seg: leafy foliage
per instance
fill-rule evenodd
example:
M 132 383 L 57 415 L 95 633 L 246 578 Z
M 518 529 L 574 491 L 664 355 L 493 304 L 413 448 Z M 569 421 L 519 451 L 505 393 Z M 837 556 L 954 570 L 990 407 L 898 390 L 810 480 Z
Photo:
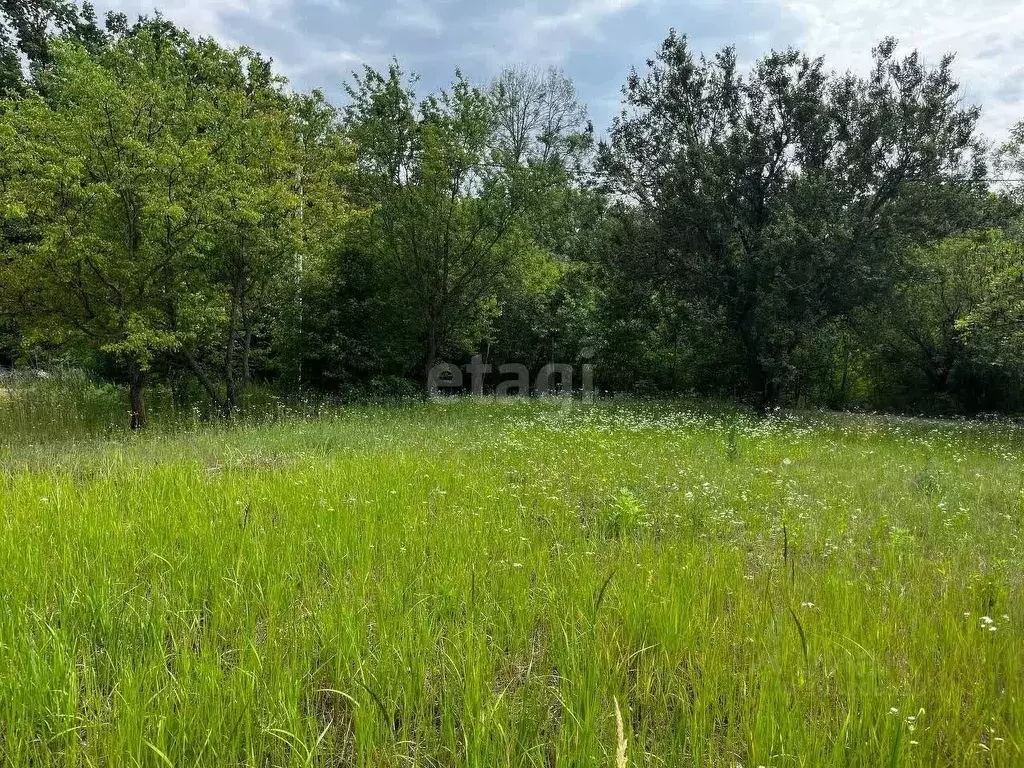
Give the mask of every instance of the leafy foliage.
M 868 76 L 831 73 L 824 61 L 792 49 L 769 52 L 743 73 L 731 47 L 706 58 L 673 30 L 643 72 L 632 71 L 608 141 L 600 145 L 572 81 L 559 71 L 511 67 L 484 85 L 457 71 L 449 87 L 425 95 L 398 64 L 353 76 L 340 109 L 318 92 L 296 93 L 259 52 L 195 38 L 158 14 L 133 20 L 63 0 L 0 1 L 0 306 L 0 362 L 72 365 L 128 386 L 134 427 L 146 423 L 146 390 L 169 391 L 178 409 L 200 400 L 229 419 L 254 383 L 282 394 L 410 393 L 438 361 L 527 364 L 533 370 L 554 362 L 594 364 L 601 389 L 658 395 L 689 392 L 743 399 L 764 409 L 780 403 L 964 412 L 1022 408 L 1021 185 L 989 185 L 984 141 L 975 132 L 979 109 L 965 106 L 949 55 L 930 67 L 889 38 L 878 43 Z M 994 158 L 1000 177 L 1024 177 L 1024 128 L 1018 127 Z
M 900 273 L 900 250 L 929 236 L 928 220 L 920 214 L 921 188 L 958 182 L 966 166 L 970 185 L 984 170 L 974 159 L 976 110 L 962 108 L 948 57 L 934 71 L 925 68 L 916 53 L 898 60 L 895 42 L 887 39 L 875 51 L 875 66 L 868 80 L 827 75 L 823 61 L 793 51 L 773 52 L 759 61 L 747 78 L 739 73 L 734 49 L 724 49 L 712 59 L 692 55 L 684 37 L 671 33 L 643 76 L 634 71 L 625 87 L 625 109 L 601 155 L 617 192 L 635 202 L 624 214 L 639 217 L 642 232 L 638 275 L 654 285 L 668 280 L 668 289 L 685 299 L 696 323 L 725 324 L 734 339 L 750 394 L 773 404 L 794 377 L 794 353 L 811 333 L 885 292 Z

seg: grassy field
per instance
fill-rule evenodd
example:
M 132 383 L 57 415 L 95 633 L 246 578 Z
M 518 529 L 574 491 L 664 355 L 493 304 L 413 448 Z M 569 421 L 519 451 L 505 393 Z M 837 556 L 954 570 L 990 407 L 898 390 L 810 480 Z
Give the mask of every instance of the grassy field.
M 0 451 L 0 752 L 11 765 L 93 765 L 622 766 L 1024 766 L 1024 493 L 1024 432 L 1014 426 L 811 415 L 763 420 L 725 411 L 707 414 L 680 406 L 459 402 L 342 409 L 318 419 L 227 429 L 194 427 L 143 436 L 56 440 L 9 434 Z

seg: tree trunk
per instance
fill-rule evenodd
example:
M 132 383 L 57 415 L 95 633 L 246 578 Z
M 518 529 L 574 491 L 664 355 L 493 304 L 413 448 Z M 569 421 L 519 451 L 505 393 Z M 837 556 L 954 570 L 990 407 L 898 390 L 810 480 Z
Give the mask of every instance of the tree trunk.
M 129 391 L 131 415 L 130 428 L 134 431 L 145 429 L 148 425 L 148 416 L 145 404 L 144 395 L 144 373 L 141 371 L 135 371 L 130 375 L 129 387 Z
M 220 417 L 226 420 L 230 420 L 235 409 L 237 394 L 234 387 L 233 382 L 229 382 L 226 388 L 225 397 L 220 410 Z
M 848 394 L 851 359 L 851 355 L 848 341 L 844 333 L 841 343 L 842 355 L 842 369 L 841 378 L 838 391 L 832 399 L 831 407 L 835 409 L 840 409 L 845 406 Z
M 222 410 L 224 406 L 224 401 L 221 397 L 214 383 L 210 378 L 196 359 L 188 350 L 182 350 L 182 355 L 185 361 L 195 375 L 215 406 Z
M 431 374 L 437 362 L 437 333 L 435 324 L 432 321 L 428 333 L 428 339 L 426 360 L 425 367 L 424 391 L 427 396 L 431 396 L 430 388 Z
M 244 323 L 242 358 L 241 364 L 242 370 L 241 388 L 244 389 L 251 381 L 251 377 L 250 362 L 253 336 L 252 323 L 251 319 L 247 317 Z
M 243 278 L 239 277 L 235 283 L 231 305 L 225 357 L 225 395 L 221 411 L 222 418 L 227 419 L 231 418 L 235 409 L 238 391 L 236 384 L 234 365 L 235 349 L 237 341 L 238 317 L 243 295 Z
M 747 367 L 748 385 L 755 409 L 758 415 L 766 415 L 778 402 L 780 393 L 778 383 L 771 374 L 755 356 L 753 359 L 748 359 Z

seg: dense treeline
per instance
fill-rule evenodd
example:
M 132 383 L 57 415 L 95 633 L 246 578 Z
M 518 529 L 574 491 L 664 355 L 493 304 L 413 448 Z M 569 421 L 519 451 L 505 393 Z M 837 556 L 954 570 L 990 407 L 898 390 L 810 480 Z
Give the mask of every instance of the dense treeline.
M 771 52 L 743 73 L 732 49 L 700 57 L 675 32 L 623 88 L 624 110 L 599 142 L 571 81 L 559 72 L 512 68 L 485 85 L 456 72 L 450 87 L 424 95 L 398 64 L 349 78 L 344 107 L 333 107 L 320 92 L 295 93 L 260 53 L 195 37 L 159 16 L 131 21 L 65 0 L 0 0 L 0 363 L 67 362 L 127 387 L 133 427 L 146 424 L 146 389 L 157 385 L 183 404 L 201 397 L 229 418 L 254 382 L 289 393 L 409 393 L 421 390 L 434 364 L 479 356 L 489 364 L 593 363 L 600 389 L 650 394 L 690 392 L 742 398 L 761 408 L 785 403 L 940 412 L 1017 411 L 1024 407 L 1024 186 L 1012 183 L 1024 170 L 1024 122 L 1003 148 L 988 147 L 976 131 L 979 109 L 965 106 L 948 57 L 932 68 L 888 39 L 878 45 L 868 77 L 831 73 L 825 62 L 793 50 Z

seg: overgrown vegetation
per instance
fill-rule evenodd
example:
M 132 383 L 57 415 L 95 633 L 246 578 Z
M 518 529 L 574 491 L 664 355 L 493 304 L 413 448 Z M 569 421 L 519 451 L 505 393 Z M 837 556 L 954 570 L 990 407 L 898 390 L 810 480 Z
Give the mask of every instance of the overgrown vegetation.
M 601 142 L 566 75 L 512 67 L 487 84 L 457 70 L 451 88 L 425 94 L 399 64 L 354 75 L 338 108 L 319 92 L 295 93 L 260 53 L 196 37 L 159 16 L 132 20 L 65 0 L 0 0 L 0 602 L 0 760 L 9 765 L 840 766 L 1024 765 L 1021 525 L 1024 521 L 1023 434 L 1011 414 L 1024 407 L 1024 185 L 1024 122 L 993 155 L 975 130 L 980 109 L 965 105 L 949 57 L 930 67 L 891 40 L 880 41 L 868 77 L 840 74 L 796 50 L 770 52 L 743 74 L 731 49 L 701 57 L 675 32 L 624 88 L 624 111 Z M 655 397 L 422 399 L 435 363 L 587 364 L 604 392 Z M 784 405 L 1001 415 L 982 421 L 931 421 L 777 408 Z M 494 374 L 472 384 L 478 395 L 499 388 Z
M 0 315 L 0 363 L 80 368 L 127 388 L 132 427 L 147 421 L 146 391 L 174 390 L 180 409 L 196 404 L 232 419 L 254 383 L 290 397 L 417 391 L 437 361 L 461 364 L 477 353 L 488 365 L 592 362 L 600 389 L 647 394 L 699 393 L 740 399 L 763 408 L 799 404 L 955 414 L 1019 410 L 1022 404 L 1021 188 L 1023 126 L 995 153 L 975 131 L 980 108 L 966 105 L 949 56 L 929 67 L 915 52 L 883 39 L 867 77 L 831 72 L 826 61 L 792 50 L 770 52 L 743 73 L 731 48 L 703 57 L 673 31 L 645 68 L 627 77 L 623 112 L 600 142 L 571 81 L 560 72 L 511 67 L 487 84 L 457 69 L 451 87 L 426 95 L 396 61 L 385 73 L 368 68 L 348 79 L 344 103 L 335 109 L 319 92 L 295 93 L 258 52 L 194 37 L 161 17 L 97 19 L 91 7 L 66 0 L 21 0 L 0 5 Z
M 629 765 L 1017 765 L 1023 760 L 1021 615 L 1022 437 L 1019 426 L 816 415 L 755 419 L 731 409 L 703 411 L 683 404 L 586 406 L 509 400 L 354 407 L 311 420 L 219 431 L 193 427 L 183 433 L 32 446 L 28 435 L 2 449 L 0 576 L 0 752 L 9 765 L 88 765 L 129 762 L 145 765 L 617 765 L 616 701 L 621 710 Z

